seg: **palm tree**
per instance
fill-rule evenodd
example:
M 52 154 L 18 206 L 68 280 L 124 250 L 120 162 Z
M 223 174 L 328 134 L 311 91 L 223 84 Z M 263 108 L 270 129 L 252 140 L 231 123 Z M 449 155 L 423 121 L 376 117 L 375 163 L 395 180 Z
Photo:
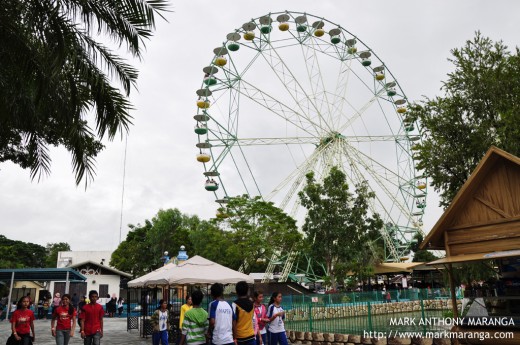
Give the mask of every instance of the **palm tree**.
M 1 0 L 0 10 L 0 162 L 11 161 L 25 168 L 30 168 L 32 179 L 50 173 L 49 145 L 63 146 L 71 152 L 74 173 L 78 185 L 84 178 L 85 186 L 94 178 L 95 157 L 104 147 L 101 141 L 105 136 L 112 140 L 116 135 L 128 130 L 132 118 L 129 113 L 131 106 L 127 98 L 137 81 L 138 71 L 99 40 L 108 38 L 117 46 L 125 46 L 134 57 L 141 58 L 145 40 L 150 38 L 155 28 L 155 16 L 167 11 L 167 0 Z M 95 129 L 89 126 L 87 115 L 95 118 Z

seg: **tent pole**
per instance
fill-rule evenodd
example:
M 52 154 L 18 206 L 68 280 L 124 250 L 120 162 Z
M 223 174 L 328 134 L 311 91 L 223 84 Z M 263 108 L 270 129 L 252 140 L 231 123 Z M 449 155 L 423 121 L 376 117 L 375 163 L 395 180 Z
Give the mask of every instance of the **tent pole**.
M 450 289 L 450 293 L 451 297 L 453 314 L 453 318 L 458 318 L 458 310 L 456 297 L 455 290 L 455 284 L 453 274 L 453 268 L 451 263 L 449 264 L 448 265 L 448 270 Z
M 14 283 L 15 273 L 13 270 L 11 278 L 10 291 L 9 289 L 8 303 L 6 307 L 7 312 L 6 315 L 6 320 L 7 320 L 9 316 L 9 312 L 11 311 L 11 307 L 12 303 L 11 304 L 12 296 L 12 292 L 14 287 Z

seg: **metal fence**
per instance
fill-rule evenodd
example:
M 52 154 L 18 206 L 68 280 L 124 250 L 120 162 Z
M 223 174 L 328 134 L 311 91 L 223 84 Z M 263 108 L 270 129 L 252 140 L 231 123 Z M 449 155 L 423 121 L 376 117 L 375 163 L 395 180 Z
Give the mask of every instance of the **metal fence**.
M 395 290 L 389 291 L 391 296 L 389 301 L 381 291 L 361 292 L 338 294 L 302 296 L 283 296 L 283 305 L 286 312 L 286 329 L 295 331 L 349 334 L 356 334 L 363 335 L 363 332 L 379 332 L 404 331 L 423 332 L 440 331 L 451 326 L 444 323 L 451 316 L 452 308 L 448 290 L 439 289 L 439 291 L 413 289 L 413 290 L 399 291 Z

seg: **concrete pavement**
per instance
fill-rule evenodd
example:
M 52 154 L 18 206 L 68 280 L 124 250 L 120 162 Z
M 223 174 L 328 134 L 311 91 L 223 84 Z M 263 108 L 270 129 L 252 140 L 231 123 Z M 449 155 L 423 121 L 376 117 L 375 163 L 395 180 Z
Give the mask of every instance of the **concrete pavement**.
M 151 337 L 147 339 L 141 338 L 138 330 L 133 330 L 127 333 L 126 326 L 127 328 L 126 318 L 119 318 L 104 318 L 104 336 L 101 340 L 101 344 L 110 345 L 148 345 L 152 344 Z M 56 345 L 55 339 L 52 335 L 50 329 L 50 320 L 34 320 L 35 328 L 36 338 L 35 345 Z M 5 321 L 0 321 L 0 345 L 4 345 L 11 334 L 10 322 L 3 320 Z M 78 332 L 69 342 L 70 345 L 79 345 L 84 343 Z

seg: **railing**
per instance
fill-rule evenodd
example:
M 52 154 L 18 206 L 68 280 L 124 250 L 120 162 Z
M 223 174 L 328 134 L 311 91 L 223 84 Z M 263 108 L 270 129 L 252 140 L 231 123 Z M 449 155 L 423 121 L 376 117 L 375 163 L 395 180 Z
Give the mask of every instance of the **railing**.
M 284 295 L 282 305 L 287 306 L 308 303 L 334 304 L 343 303 L 372 302 L 387 302 L 387 293 L 390 293 L 390 299 L 395 302 L 416 301 L 428 299 L 450 299 L 449 290 L 444 288 L 428 289 L 415 289 L 395 290 L 390 290 L 383 292 L 379 290 L 360 292 L 355 292 L 328 294 L 294 295 Z M 264 297 L 264 302 L 267 303 L 269 299 L 268 297 Z M 463 297 L 458 294 L 458 298 Z
M 445 320 L 451 310 L 451 301 L 446 299 L 420 300 L 383 303 L 385 302 L 354 302 L 334 304 L 307 303 L 303 304 L 294 304 L 286 309 L 286 329 L 295 331 L 349 334 L 362 334 L 369 331 L 382 332 L 388 332 L 392 330 L 421 332 L 441 330 L 447 328 L 437 320 Z

